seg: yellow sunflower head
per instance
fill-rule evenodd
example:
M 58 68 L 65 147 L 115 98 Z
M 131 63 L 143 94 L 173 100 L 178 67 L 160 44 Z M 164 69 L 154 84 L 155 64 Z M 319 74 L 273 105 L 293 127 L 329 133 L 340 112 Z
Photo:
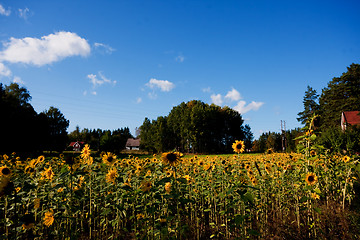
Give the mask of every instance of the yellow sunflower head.
M 180 153 L 176 152 L 166 152 L 168 153 L 163 153 L 161 159 L 162 157 L 162 162 L 169 165 L 174 166 L 180 161 Z
M 343 160 L 345 163 L 349 161 L 350 161 L 350 157 L 349 156 L 345 156 L 344 155 Z
M 244 141 L 240 141 L 236 140 L 235 143 L 232 144 L 232 149 L 233 147 L 234 152 L 239 153 L 243 153 L 245 150 L 245 146 Z
M 2 166 L 4 167 L 0 167 L 0 176 L 7 177 L 7 178 L 11 176 L 11 170 L 6 166 Z
M 91 153 L 90 147 L 87 143 L 82 150 L 81 153 L 81 157 L 83 158 L 87 158 L 89 157 Z
M 318 179 L 315 173 L 308 173 L 305 178 L 305 182 L 306 181 L 308 185 L 312 185 L 316 184 Z
M 164 187 L 166 192 L 169 194 L 171 191 L 171 186 L 172 186 L 170 182 L 168 182 L 164 185 L 166 186 Z
M 48 227 L 52 225 L 54 221 L 54 212 L 51 208 L 50 210 L 46 212 L 43 220 L 45 226 L 46 225 Z
M 143 192 L 147 192 L 150 191 L 151 187 L 152 187 L 152 183 L 149 181 L 143 181 L 141 185 L 141 189 Z
M 116 161 L 117 156 L 114 154 L 110 152 L 105 153 L 107 154 L 103 154 L 102 159 L 104 164 L 105 163 L 107 165 L 113 165 Z
M 111 168 L 113 169 L 109 169 L 108 173 L 106 175 L 106 181 L 110 183 L 113 183 L 114 185 L 117 176 L 118 176 L 116 168 Z

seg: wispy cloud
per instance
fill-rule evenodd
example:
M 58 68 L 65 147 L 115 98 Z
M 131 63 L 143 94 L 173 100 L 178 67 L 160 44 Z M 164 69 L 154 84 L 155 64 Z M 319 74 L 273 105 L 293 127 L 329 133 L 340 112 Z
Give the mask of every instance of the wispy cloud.
M 101 43 L 94 43 L 94 47 L 99 50 L 106 53 L 110 54 L 115 51 L 116 51 L 116 50 L 108 45 Z
M 168 92 L 172 90 L 175 86 L 175 84 L 167 80 L 158 80 L 154 78 L 149 79 L 151 80 L 145 85 L 152 89 L 157 89 L 158 87 L 161 91 L 165 92 Z
M 114 81 L 107 78 L 100 72 L 98 72 L 99 77 L 95 74 L 89 74 L 88 73 L 87 78 L 90 79 L 90 83 L 92 84 L 93 88 L 97 88 L 95 87 L 108 83 L 106 84 L 110 84 L 115 85 L 116 83 L 115 79 Z M 95 94 L 92 95 L 96 95 L 96 92 Z
M 30 10 L 27 8 L 23 8 L 25 9 L 18 9 L 18 11 L 19 17 L 25 19 L 23 20 L 27 20 L 30 14 Z
M 0 61 L 6 61 L 12 63 L 21 63 L 30 64 L 38 66 L 42 66 L 48 64 L 59 61 L 65 58 L 73 56 L 88 56 L 90 53 L 90 46 L 86 40 L 80 37 L 75 33 L 62 31 L 39 38 L 41 39 L 28 37 L 22 39 L 10 38 L 10 41 L 2 44 L 6 49 L 0 52 Z
M 205 88 L 204 88 L 201 90 L 205 93 L 210 93 L 211 92 L 211 88 L 209 87 Z
M 225 96 L 225 98 L 230 100 L 231 101 L 237 101 L 241 99 L 241 95 L 240 94 L 236 89 L 232 88 L 232 90 L 228 92 Z
M 237 102 L 237 104 L 232 108 L 242 114 L 246 113 L 250 111 L 256 111 L 265 103 L 261 102 L 257 102 L 253 101 L 247 105 L 245 100 L 239 100 L 242 99 L 241 95 L 236 89 L 232 88 L 224 97 L 220 94 L 213 94 L 210 96 L 212 103 L 216 104 L 217 105 L 222 106 L 224 103 L 229 104 L 233 102 Z
M 10 9 L 6 10 L 0 3 L 0 15 L 9 16 L 11 13 Z
M 211 97 L 212 103 L 213 103 L 220 106 L 223 104 L 223 99 L 221 94 L 212 94 Z
M 175 59 L 176 61 L 181 63 L 184 62 L 185 58 L 182 54 L 179 54 Z
M 246 102 L 244 101 L 239 101 L 237 105 L 234 107 L 232 108 L 242 114 L 244 114 L 252 110 L 255 111 L 256 111 L 265 103 L 261 102 L 257 102 L 253 101 L 250 103 L 246 105 Z
M 4 65 L 4 64 L 0 62 L 0 79 L 2 76 L 6 77 L 10 77 L 12 73 L 11 72 L 9 68 Z
M 142 98 L 140 97 L 139 96 L 136 100 L 136 103 L 141 103 L 142 102 Z

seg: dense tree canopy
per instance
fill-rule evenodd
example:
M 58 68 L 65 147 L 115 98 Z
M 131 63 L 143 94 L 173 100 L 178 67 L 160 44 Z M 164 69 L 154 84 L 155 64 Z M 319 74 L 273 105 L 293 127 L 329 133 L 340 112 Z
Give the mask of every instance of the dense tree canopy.
M 341 77 L 335 77 L 329 82 L 327 87 L 323 89 L 319 101 L 320 105 L 320 109 L 322 129 L 330 127 L 339 125 L 341 116 L 341 112 L 346 111 L 351 111 L 360 110 L 360 64 L 352 64 L 347 68 L 347 72 L 343 73 Z
M 62 146 L 62 151 L 65 147 L 67 138 L 66 130 L 68 126 L 68 122 L 59 110 L 52 107 L 48 110 L 38 115 L 30 103 L 31 98 L 30 94 L 26 88 L 22 87 L 15 83 L 12 83 L 8 86 L 4 86 L 0 83 L 0 108 L 1 114 L 0 123 L 1 127 L 0 132 L 0 152 L 25 152 L 23 151 L 31 152 L 43 150 L 53 150 L 49 148 L 52 146 L 57 147 Z M 58 138 L 61 134 L 62 138 Z
M 141 145 L 145 149 L 160 152 L 176 149 L 180 151 L 189 152 L 214 153 L 221 152 L 231 152 L 231 144 L 237 140 L 246 140 L 250 143 L 253 137 L 249 126 L 242 126 L 243 120 L 240 113 L 228 107 L 220 107 L 213 104 L 209 105 L 197 100 L 193 100 L 186 103 L 184 102 L 172 109 L 168 116 L 163 117 L 159 117 L 155 120 L 150 121 L 147 117 L 140 128 Z
M 81 141 L 86 143 L 90 145 L 91 149 L 96 150 L 105 151 L 118 152 L 126 147 L 125 145 L 128 138 L 133 138 L 128 127 L 122 128 L 117 129 L 112 131 L 108 130 L 94 129 L 93 130 L 85 128 L 82 130 L 77 126 L 75 130 L 69 134 L 69 141 Z

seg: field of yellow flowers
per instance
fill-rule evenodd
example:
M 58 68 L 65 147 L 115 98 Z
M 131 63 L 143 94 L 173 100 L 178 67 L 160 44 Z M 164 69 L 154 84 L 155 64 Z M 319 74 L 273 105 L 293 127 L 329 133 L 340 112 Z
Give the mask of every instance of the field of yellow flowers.
M 237 140 L 233 146 L 235 155 L 194 155 L 184 156 L 176 151 L 140 158 L 129 155 L 125 158 L 118 158 L 115 154 L 108 152 L 95 156 L 87 145 L 79 155 L 70 154 L 53 157 L 40 156 L 36 158 L 22 159 L 13 154 L 0 156 L 0 234 L 3 239 L 247 239 L 359 239 L 358 219 L 353 208 L 357 208 L 358 196 L 357 156 L 331 155 L 319 148 L 305 144 L 301 153 L 243 154 L 244 149 L 243 142 Z M 303 136 L 306 144 L 314 137 L 311 132 Z

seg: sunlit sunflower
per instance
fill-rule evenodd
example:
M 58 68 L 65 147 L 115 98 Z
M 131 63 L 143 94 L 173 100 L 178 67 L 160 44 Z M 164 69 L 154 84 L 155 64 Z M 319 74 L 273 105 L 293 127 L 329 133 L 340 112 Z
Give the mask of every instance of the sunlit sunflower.
M 167 182 L 164 187 L 166 192 L 169 194 L 171 192 L 171 188 L 172 186 L 170 182 Z
M 316 193 L 311 193 L 311 198 L 315 200 L 320 199 L 320 196 Z
M 44 217 L 43 220 L 44 225 L 46 225 L 48 227 L 52 225 L 54 221 L 54 212 L 51 208 L 50 210 L 46 212 Z
M 51 166 L 49 168 L 45 168 L 45 169 L 42 173 L 41 171 L 41 176 L 40 180 L 47 180 L 52 181 L 53 178 L 55 174 L 54 173 Z
M 350 161 L 351 158 L 348 156 L 344 156 L 343 159 L 344 162 L 346 163 L 346 162 Z
M 37 163 L 42 163 L 45 159 L 46 158 L 42 155 L 37 158 Z
M 168 153 L 163 153 L 161 157 L 163 163 L 168 164 L 172 166 L 175 166 L 180 160 L 180 154 L 177 152 L 166 152 Z
M 191 180 L 192 179 L 191 176 L 187 175 L 184 175 L 183 178 L 185 178 L 187 180 L 188 184 Z
M 27 230 L 33 228 L 35 221 L 35 219 L 33 215 L 31 214 L 26 214 L 20 218 L 20 220 L 23 224 L 22 225 L 23 230 Z
M 107 165 L 112 165 L 116 162 L 117 156 L 114 154 L 110 152 L 105 153 L 107 154 L 103 154 L 102 159 L 103 163 L 105 163 Z
M 113 183 L 114 184 L 116 179 L 118 175 L 116 168 L 111 168 L 106 175 L 106 181 L 110 183 Z
M 271 174 L 272 172 L 272 165 L 270 163 L 266 163 L 268 164 L 265 164 L 265 169 L 268 174 Z
M 11 170 L 6 166 L 2 166 L 4 167 L 0 167 L 0 176 L 9 178 L 11 175 Z
M 235 143 L 232 144 L 232 149 L 233 147 L 234 152 L 239 153 L 243 153 L 245 150 L 245 146 L 244 141 L 240 141 L 236 140 Z
M 311 150 L 310 152 L 310 156 L 312 156 L 313 157 L 317 155 L 315 154 L 317 154 L 315 150 Z
M 206 163 L 203 167 L 205 171 L 209 170 L 211 168 L 211 164 L 209 162 L 207 165 Z
M 144 192 L 150 191 L 151 187 L 152 187 L 152 183 L 149 181 L 143 181 L 140 188 L 142 188 L 140 189 Z
M 316 174 L 314 173 L 308 173 L 305 178 L 305 182 L 306 181 L 308 185 L 312 185 L 316 184 L 317 180 L 318 180 Z
M 81 158 L 85 159 L 89 158 L 91 153 L 90 148 L 91 147 L 87 144 L 85 144 L 85 145 L 81 152 Z

